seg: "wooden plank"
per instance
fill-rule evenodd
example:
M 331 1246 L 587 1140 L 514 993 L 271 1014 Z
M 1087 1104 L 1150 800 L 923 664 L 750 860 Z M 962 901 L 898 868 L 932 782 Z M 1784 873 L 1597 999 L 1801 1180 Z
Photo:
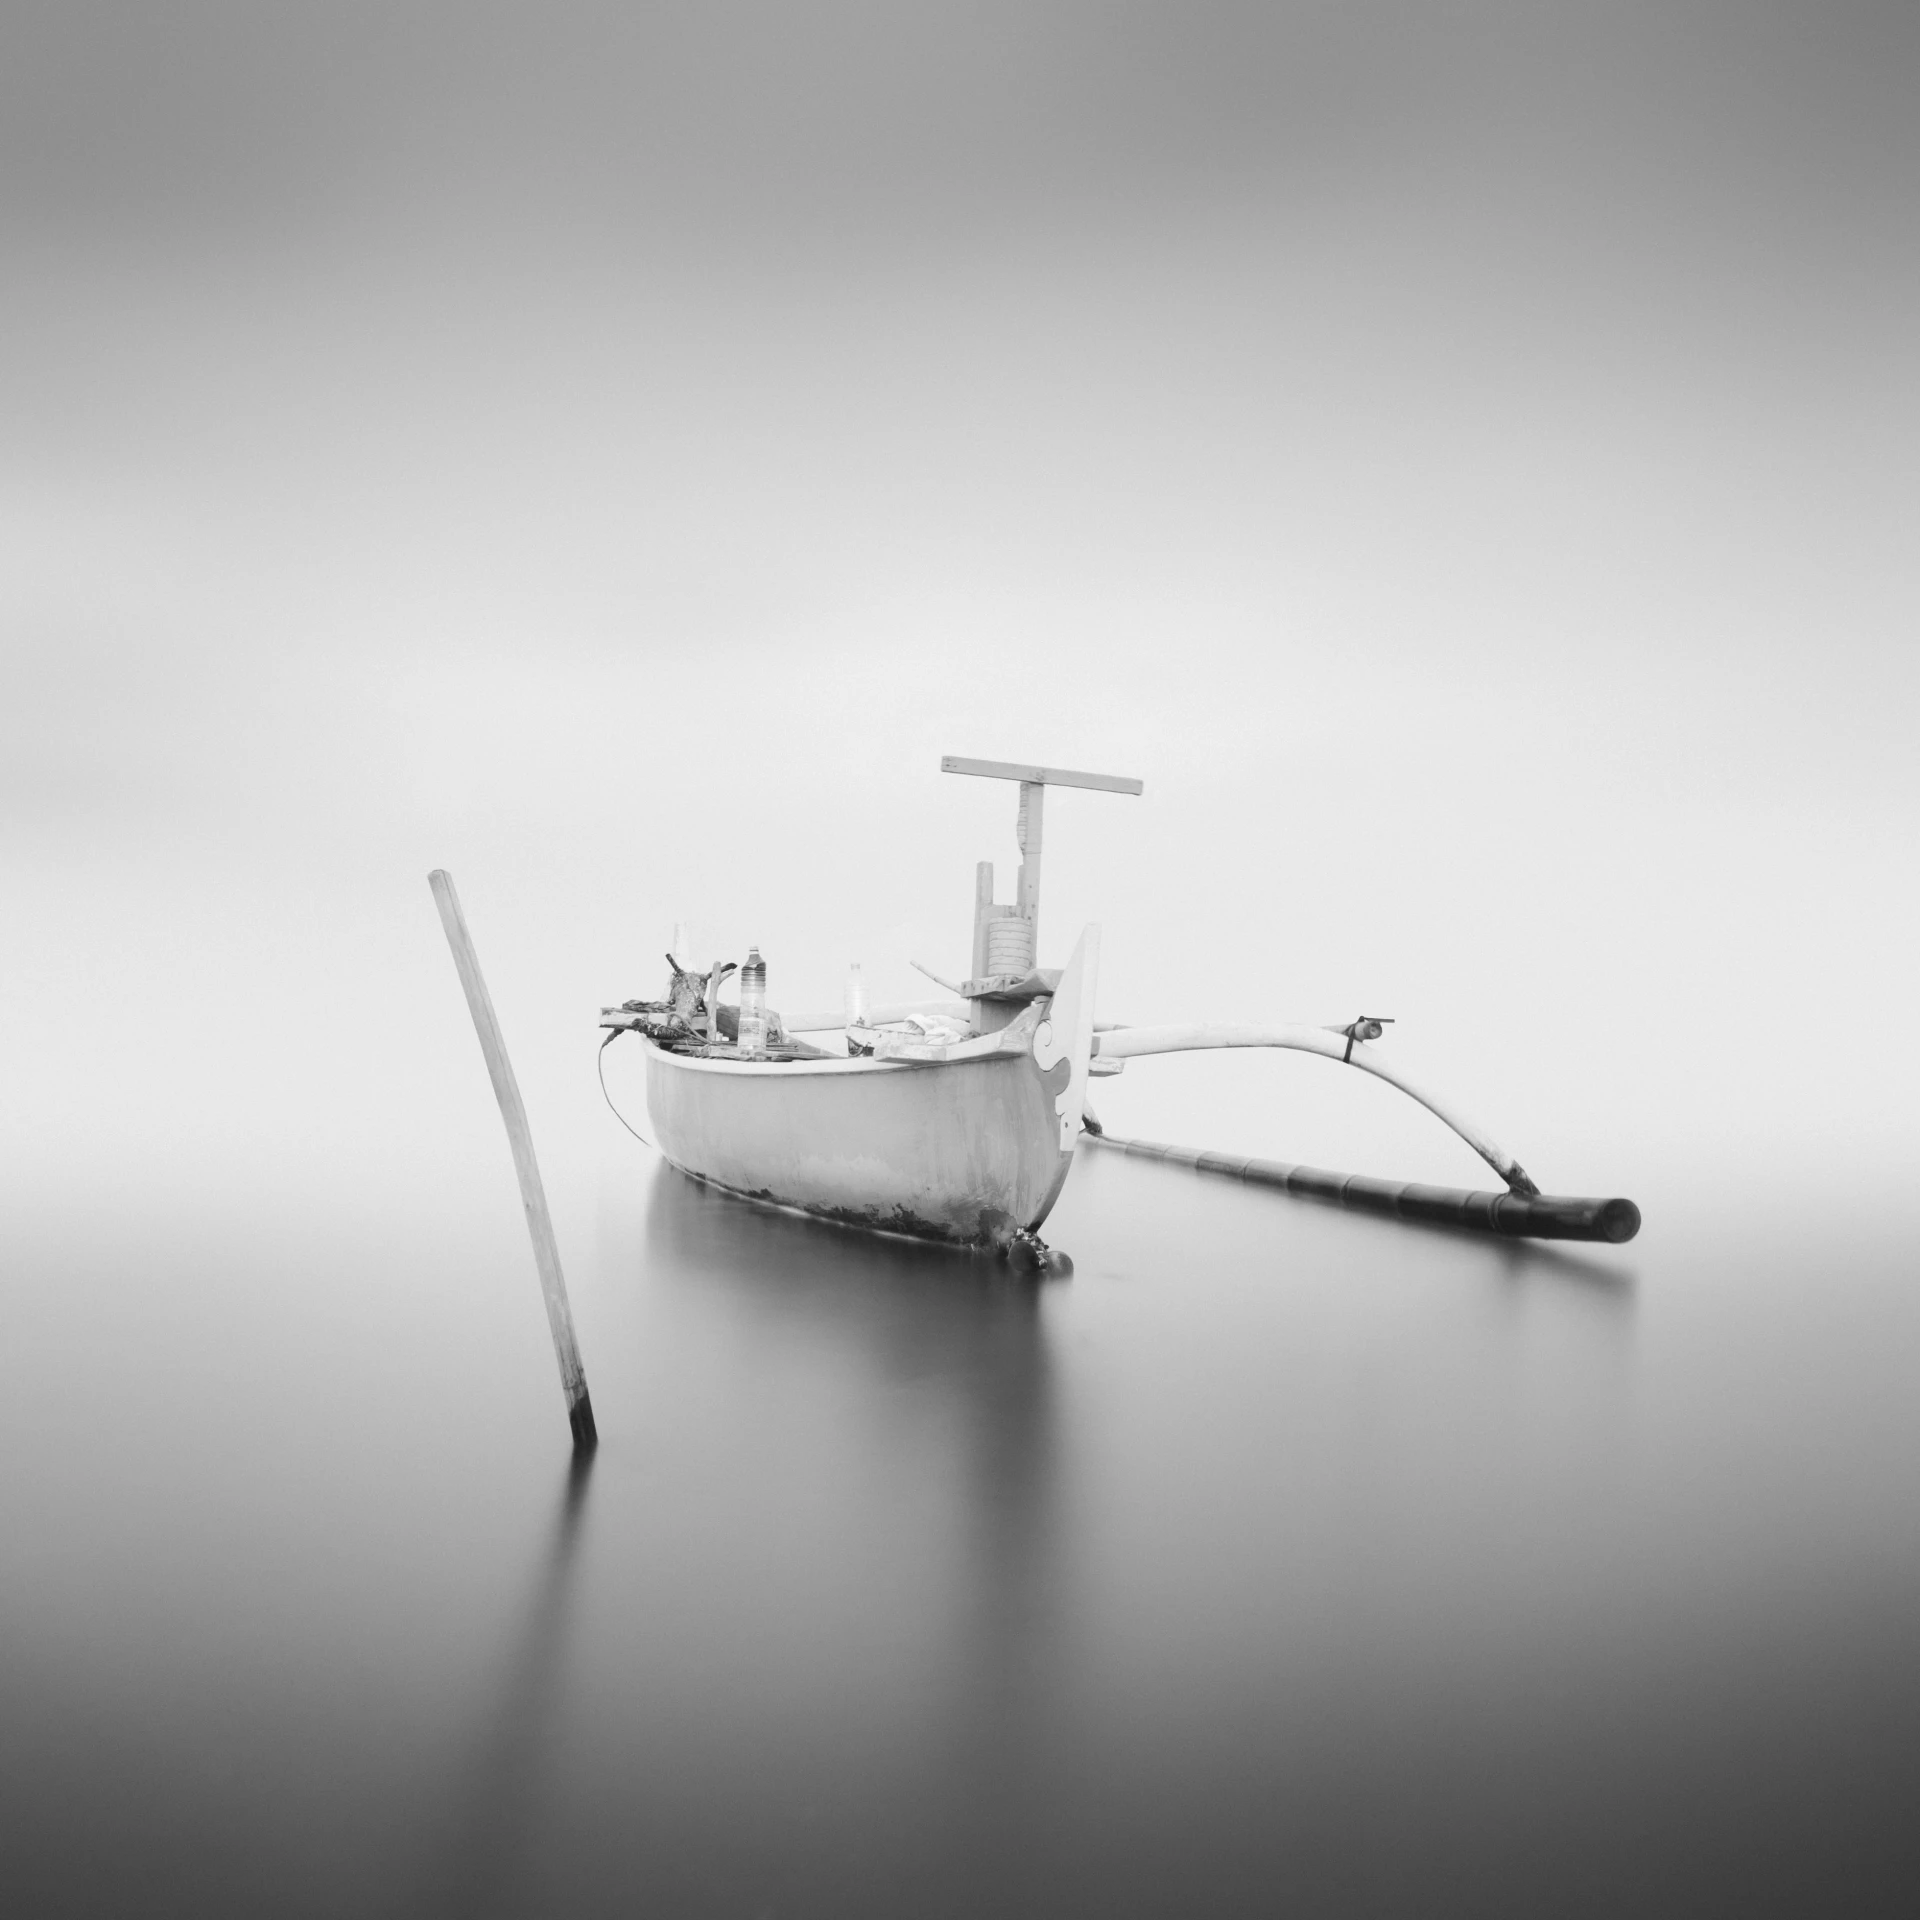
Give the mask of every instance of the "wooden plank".
M 946 772 L 1047 785 L 1072 786 L 1137 796 L 1143 793 L 1145 783 L 1140 779 L 1014 763 L 1006 763 L 949 755 L 942 758 L 941 767 Z
M 576 1450 L 589 1450 L 597 1445 L 597 1431 L 548 1208 L 524 1106 L 506 1050 L 504 1040 L 450 874 L 436 869 L 429 878 L 509 1138 Z
M 987 921 L 994 908 L 994 870 L 992 862 L 982 861 L 976 865 L 976 890 L 970 978 L 977 978 L 985 974 L 987 962 Z
M 1050 994 L 1056 989 L 1062 976 L 1060 969 L 1034 969 L 1019 978 L 1008 976 L 991 976 L 962 983 L 961 990 L 969 1001 L 988 1000 L 1023 1001 Z

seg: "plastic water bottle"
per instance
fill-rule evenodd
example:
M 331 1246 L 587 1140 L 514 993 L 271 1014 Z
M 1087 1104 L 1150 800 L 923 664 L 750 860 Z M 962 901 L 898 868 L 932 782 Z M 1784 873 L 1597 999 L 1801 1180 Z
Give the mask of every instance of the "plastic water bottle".
M 753 945 L 740 972 L 740 996 L 738 1034 L 738 1048 L 743 1053 L 765 1052 L 767 1039 L 766 1002 L 766 967 L 757 945 Z
M 844 996 L 845 1022 L 846 1026 L 864 1026 L 867 1021 L 868 1006 L 866 985 L 861 964 L 857 961 L 849 964 Z

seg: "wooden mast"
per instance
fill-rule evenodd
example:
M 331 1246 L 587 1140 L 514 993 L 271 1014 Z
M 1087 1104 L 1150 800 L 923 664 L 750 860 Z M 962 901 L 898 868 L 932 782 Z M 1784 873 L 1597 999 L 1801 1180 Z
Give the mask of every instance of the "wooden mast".
M 1039 966 L 1037 938 L 1042 860 L 1045 788 L 1049 786 L 1069 786 L 1139 796 L 1145 784 L 1139 779 L 1017 763 L 1006 763 L 950 755 L 942 757 L 942 771 L 1012 781 L 1020 785 L 1016 833 L 1022 857 L 1014 902 L 995 904 L 993 864 L 981 861 L 976 870 L 976 897 L 970 989 L 992 980 L 1023 978 Z M 1002 1023 L 977 996 L 973 1001 L 975 1031 L 981 1031 Z M 1024 929 L 1012 941 L 992 939 L 993 923 L 1009 919 L 1022 920 Z M 1003 960 L 1010 951 L 1024 955 L 1024 964 L 1014 969 L 995 964 L 991 955 L 997 946 Z
M 1045 785 L 1043 781 L 1021 780 L 1017 823 L 1017 838 L 1023 858 L 1019 872 L 1016 898 L 1020 916 L 1029 923 L 1034 963 L 1038 963 L 1037 931 Z

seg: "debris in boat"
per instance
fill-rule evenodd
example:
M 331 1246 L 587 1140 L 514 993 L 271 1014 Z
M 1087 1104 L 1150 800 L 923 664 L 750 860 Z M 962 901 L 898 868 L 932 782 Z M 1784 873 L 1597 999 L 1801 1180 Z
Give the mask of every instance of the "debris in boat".
M 709 987 L 709 974 L 683 968 L 670 952 L 666 956 L 671 974 L 664 1014 L 688 1033 L 695 1031 L 696 1021 L 705 1022 Z M 650 1011 L 663 1003 L 627 1002 L 625 1006 L 628 1011 Z M 730 963 L 721 972 L 721 979 L 732 968 Z
M 741 1008 L 718 1003 L 718 989 L 727 976 L 739 970 L 734 962 L 719 963 L 705 972 L 686 969 L 668 952 L 670 979 L 667 995 L 661 1000 L 629 1000 L 616 1007 L 603 1007 L 601 1024 L 616 1031 L 635 1031 L 673 1052 L 715 1057 L 733 1057 L 742 1050 L 757 1060 L 822 1059 L 836 1056 L 789 1034 L 776 1010 L 760 1005 L 765 1040 L 758 1047 L 739 1048 Z
M 847 1027 L 848 1053 L 889 1058 L 933 1057 L 923 1051 L 929 1048 L 944 1049 L 969 1038 L 969 1022 L 963 1017 L 939 1014 L 916 1014 L 875 1026 Z
M 708 974 L 703 991 L 702 1002 L 709 1039 L 718 1038 L 719 993 L 721 986 L 729 973 L 737 970 L 735 962 L 716 963 Z

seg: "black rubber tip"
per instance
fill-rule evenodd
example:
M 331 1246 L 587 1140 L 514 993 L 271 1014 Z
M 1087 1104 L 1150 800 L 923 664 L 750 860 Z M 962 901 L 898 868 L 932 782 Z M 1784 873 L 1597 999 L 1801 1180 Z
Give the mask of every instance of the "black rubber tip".
M 1605 1202 L 1599 1212 L 1596 1223 L 1603 1238 L 1613 1244 L 1624 1244 L 1636 1236 L 1642 1223 L 1641 1212 L 1635 1203 L 1626 1198 L 1614 1198 Z
M 580 1398 L 568 1411 L 575 1452 L 591 1451 L 597 1447 L 598 1438 L 596 1425 L 589 1394 L 583 1392 Z
M 1500 1233 L 1528 1237 L 1625 1243 L 1636 1235 L 1642 1222 L 1639 1208 L 1624 1197 L 1603 1199 L 1552 1195 L 1505 1195 L 1493 1197 L 1491 1225 Z

